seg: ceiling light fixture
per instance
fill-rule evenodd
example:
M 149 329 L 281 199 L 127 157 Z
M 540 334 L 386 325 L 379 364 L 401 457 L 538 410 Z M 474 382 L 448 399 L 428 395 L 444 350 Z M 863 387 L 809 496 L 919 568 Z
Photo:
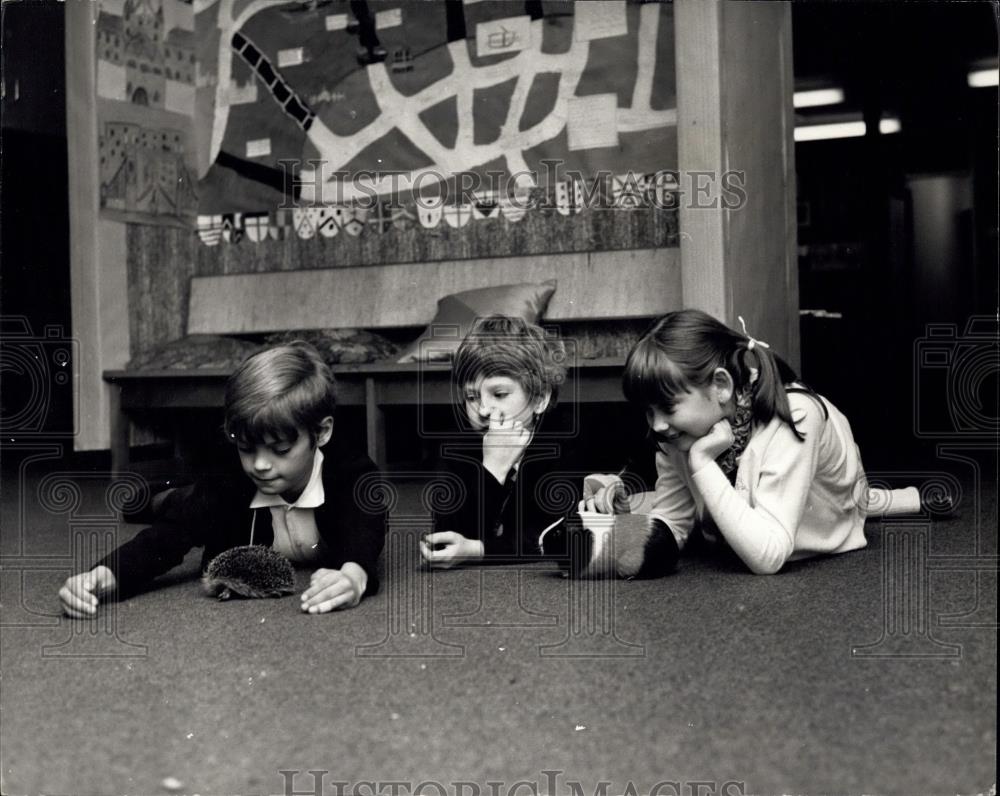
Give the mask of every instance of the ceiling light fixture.
M 996 66 L 992 68 L 980 69 L 968 72 L 967 81 L 969 86 L 974 88 L 989 87 L 996 87 L 1000 81 L 1000 72 Z
M 862 137 L 867 133 L 866 123 L 860 119 L 855 121 L 844 121 L 835 123 L 817 124 L 795 127 L 794 138 L 796 142 L 837 139 L 841 138 Z M 900 119 L 893 117 L 887 117 L 880 120 L 879 129 L 881 134 L 889 134 L 898 133 L 901 129 Z
M 793 97 L 793 103 L 795 108 L 801 108 L 834 105 L 844 102 L 845 95 L 843 90 L 839 88 L 828 88 L 826 89 L 821 89 L 798 91 L 794 92 Z

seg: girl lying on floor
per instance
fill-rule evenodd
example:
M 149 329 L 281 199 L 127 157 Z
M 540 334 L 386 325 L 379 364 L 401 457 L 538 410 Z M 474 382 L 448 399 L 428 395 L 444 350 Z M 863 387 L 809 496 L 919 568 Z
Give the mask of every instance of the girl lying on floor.
M 623 381 L 625 397 L 645 410 L 656 453 L 657 482 L 643 509 L 670 529 L 680 549 L 697 526 L 709 542 L 726 543 L 754 574 L 776 574 L 786 562 L 814 555 L 842 553 L 866 547 L 864 525 L 869 507 L 878 504 L 880 513 L 904 513 L 920 509 L 917 489 L 878 491 L 877 501 L 866 483 L 860 455 L 847 420 L 829 401 L 798 382 L 795 373 L 761 341 L 733 330 L 702 311 L 684 310 L 662 316 L 643 336 L 627 357 Z M 587 479 L 595 487 L 581 503 L 581 510 L 611 513 L 623 510 L 621 481 L 611 475 Z

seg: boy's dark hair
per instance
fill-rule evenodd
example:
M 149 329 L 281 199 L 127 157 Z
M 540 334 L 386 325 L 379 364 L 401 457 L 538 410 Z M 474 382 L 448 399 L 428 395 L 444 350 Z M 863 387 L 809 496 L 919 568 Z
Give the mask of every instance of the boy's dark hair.
M 785 385 L 798 381 L 795 371 L 766 347 L 750 344 L 751 338 L 732 329 L 705 312 L 692 308 L 666 314 L 653 323 L 629 353 L 623 375 L 623 391 L 628 401 L 643 406 L 658 405 L 671 412 L 676 395 L 709 384 L 716 369 L 721 367 L 729 371 L 737 393 L 751 385 L 751 369 L 755 368 L 759 375 L 752 387 L 752 412 L 755 423 L 766 424 L 776 416 L 789 425 L 799 439 L 803 439 L 792 419 Z
M 296 440 L 299 429 L 306 429 L 314 445 L 320 424 L 325 417 L 333 416 L 335 409 L 335 381 L 332 371 L 313 346 L 303 341 L 295 341 L 258 352 L 244 360 L 228 380 L 225 395 L 225 431 L 228 438 L 238 443 L 261 443 L 267 435 L 277 439 Z
M 556 404 L 560 385 L 565 379 L 565 350 L 561 341 L 547 336 L 543 329 L 518 317 L 493 315 L 478 320 L 462 342 L 456 354 L 453 365 L 453 385 L 458 391 L 482 378 L 504 376 L 514 379 L 524 388 L 530 399 L 540 398 L 547 390 L 551 392 L 549 408 Z

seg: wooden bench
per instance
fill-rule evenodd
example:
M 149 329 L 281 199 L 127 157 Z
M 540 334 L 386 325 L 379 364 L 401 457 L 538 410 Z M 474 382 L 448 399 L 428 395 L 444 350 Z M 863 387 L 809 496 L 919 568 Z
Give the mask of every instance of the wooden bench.
M 334 367 L 338 383 L 338 405 L 365 407 L 365 435 L 368 453 L 379 466 L 385 466 L 384 409 L 389 406 L 411 406 L 419 403 L 442 406 L 451 404 L 450 366 L 446 364 L 412 364 L 370 363 Z M 119 389 L 114 392 L 116 405 L 112 406 L 112 470 L 127 470 L 129 461 L 129 417 L 151 410 L 179 411 L 222 408 L 225 385 L 231 372 L 221 369 L 205 369 L 194 371 L 163 370 L 155 371 L 114 370 L 105 372 L 104 379 Z M 620 385 L 624 358 L 582 360 L 569 369 L 567 381 L 571 386 L 561 394 L 582 403 L 615 402 L 623 400 Z
M 544 320 L 550 322 L 648 317 L 679 307 L 680 271 L 676 248 L 494 259 L 192 278 L 187 326 L 189 334 L 247 334 L 302 328 L 361 327 L 371 329 L 426 325 L 433 319 L 437 299 L 445 294 L 479 287 L 554 279 L 559 281 Z M 129 460 L 130 418 L 152 410 L 180 411 L 221 407 L 229 370 L 105 370 L 103 378 L 111 385 L 112 468 L 117 471 L 127 469 Z M 384 409 L 389 406 L 447 405 L 452 402 L 449 364 L 403 364 L 384 362 L 336 366 L 340 405 L 365 407 L 365 439 L 369 454 L 380 466 L 385 464 Z M 564 399 L 584 403 L 622 401 L 620 381 L 623 358 L 574 359 L 571 355 Z

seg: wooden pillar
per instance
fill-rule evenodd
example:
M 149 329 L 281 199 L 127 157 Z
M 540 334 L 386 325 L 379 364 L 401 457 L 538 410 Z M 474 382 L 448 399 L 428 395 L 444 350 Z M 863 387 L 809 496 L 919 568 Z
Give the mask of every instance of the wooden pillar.
M 738 329 L 737 316 L 743 315 L 753 336 L 768 342 L 797 369 L 799 365 L 799 338 L 791 10 L 786 2 L 734 2 L 730 0 L 675 0 L 675 22 L 679 165 L 682 173 L 680 222 L 683 305 L 705 310 Z
M 129 357 L 129 338 L 125 227 L 122 223 L 100 218 L 96 77 L 95 24 L 99 8 L 94 2 L 70 2 L 65 4 L 66 81 L 72 333 L 78 344 L 78 354 L 74 361 L 77 426 L 73 444 L 76 450 L 108 449 L 111 442 L 112 388 L 101 379 L 103 370 L 123 367 Z

